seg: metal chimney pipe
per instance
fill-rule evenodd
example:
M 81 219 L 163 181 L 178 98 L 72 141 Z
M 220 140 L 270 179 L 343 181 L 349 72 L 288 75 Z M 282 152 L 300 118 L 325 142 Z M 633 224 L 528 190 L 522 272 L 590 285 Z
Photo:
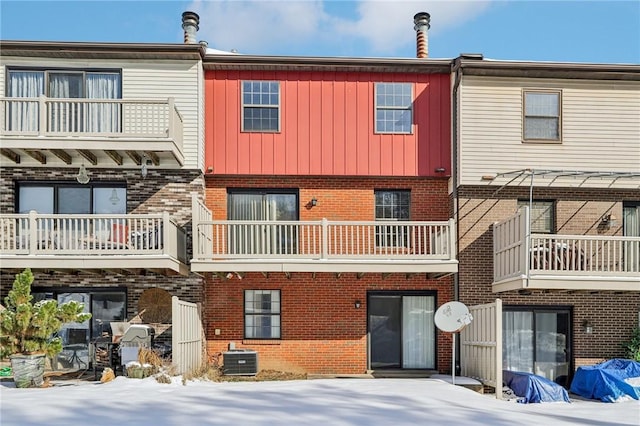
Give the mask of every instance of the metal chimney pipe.
M 199 29 L 199 15 L 194 12 L 189 11 L 185 11 L 182 15 L 182 27 L 184 31 L 184 44 L 196 44 L 196 34 Z
M 414 29 L 416 32 L 417 58 L 428 58 L 428 31 L 430 27 L 430 14 L 425 12 L 418 12 L 414 17 Z

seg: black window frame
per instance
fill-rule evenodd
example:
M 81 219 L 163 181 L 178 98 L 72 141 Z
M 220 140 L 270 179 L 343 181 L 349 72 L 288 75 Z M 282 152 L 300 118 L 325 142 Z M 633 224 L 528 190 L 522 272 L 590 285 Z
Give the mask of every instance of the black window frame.
M 59 214 L 59 200 L 58 189 L 71 187 L 76 188 L 90 188 L 90 208 L 91 212 L 87 214 L 93 214 L 94 194 L 93 188 L 119 188 L 125 190 L 125 212 L 128 212 L 127 197 L 128 199 L 128 188 L 126 182 L 103 181 L 97 182 L 92 181 L 86 184 L 75 183 L 70 181 L 17 181 L 15 185 L 15 191 L 14 198 L 15 202 L 14 207 L 14 212 L 19 214 L 20 198 L 20 189 L 24 187 L 52 187 L 54 192 L 53 205 L 53 214 Z

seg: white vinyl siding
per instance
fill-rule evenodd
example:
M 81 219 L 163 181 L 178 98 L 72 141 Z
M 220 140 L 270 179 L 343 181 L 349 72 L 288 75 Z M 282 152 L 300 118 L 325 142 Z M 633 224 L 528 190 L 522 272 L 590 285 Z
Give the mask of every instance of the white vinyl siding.
M 544 79 L 528 79 L 464 76 L 460 89 L 459 116 L 460 144 L 458 148 L 460 181 L 461 185 L 475 185 L 483 183 L 482 176 L 529 168 L 540 169 L 629 172 L 638 170 L 640 159 L 640 82 L 622 81 L 618 82 Z M 550 144 L 522 143 L 522 93 L 524 89 L 531 90 L 562 91 L 562 143 Z M 591 179 L 586 182 L 572 177 L 555 180 L 551 185 L 562 186 L 605 186 L 611 184 L 608 180 Z M 616 187 L 634 187 L 632 179 L 621 179 L 616 182 Z M 510 177 L 493 183 L 494 185 L 506 183 Z M 536 183 L 543 183 L 543 178 L 536 176 Z

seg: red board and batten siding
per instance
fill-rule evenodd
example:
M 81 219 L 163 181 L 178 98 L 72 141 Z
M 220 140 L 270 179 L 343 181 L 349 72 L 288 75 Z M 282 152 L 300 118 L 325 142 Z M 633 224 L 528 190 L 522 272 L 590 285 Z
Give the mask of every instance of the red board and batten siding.
M 326 72 L 207 71 L 205 75 L 206 152 L 205 169 L 212 167 L 214 175 L 277 175 L 444 176 L 450 176 L 450 90 L 448 74 L 409 74 Z M 281 131 L 276 133 L 241 132 L 241 84 L 242 80 L 272 80 L 281 82 Z M 374 134 L 374 87 L 376 82 L 414 82 L 413 134 Z M 445 173 L 434 172 L 438 168 L 445 168 Z

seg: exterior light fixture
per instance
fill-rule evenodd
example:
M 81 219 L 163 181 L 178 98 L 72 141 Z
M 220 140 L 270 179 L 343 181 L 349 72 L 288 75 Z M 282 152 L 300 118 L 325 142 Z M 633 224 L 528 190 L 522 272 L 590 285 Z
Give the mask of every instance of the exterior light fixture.
M 311 199 L 310 204 L 313 208 L 314 207 L 318 205 L 318 201 L 315 197 Z
M 584 332 L 588 334 L 592 334 L 593 332 L 593 324 L 590 320 L 586 319 L 582 322 L 582 325 Z
M 356 300 L 354 303 L 354 307 L 357 309 L 360 309 L 361 305 L 361 301 L 360 300 Z
M 617 217 L 610 213 L 609 213 L 602 217 L 601 224 L 601 226 L 606 229 L 610 229 L 613 227 L 617 226 Z
M 87 184 L 90 180 L 89 175 L 88 177 L 87 171 L 84 165 L 85 164 L 82 164 L 79 169 L 78 173 L 76 176 L 76 180 L 81 184 Z
M 120 200 L 118 196 L 117 191 L 115 188 L 113 188 L 111 194 L 110 198 L 109 196 L 109 201 L 110 201 L 112 205 L 117 205 Z

